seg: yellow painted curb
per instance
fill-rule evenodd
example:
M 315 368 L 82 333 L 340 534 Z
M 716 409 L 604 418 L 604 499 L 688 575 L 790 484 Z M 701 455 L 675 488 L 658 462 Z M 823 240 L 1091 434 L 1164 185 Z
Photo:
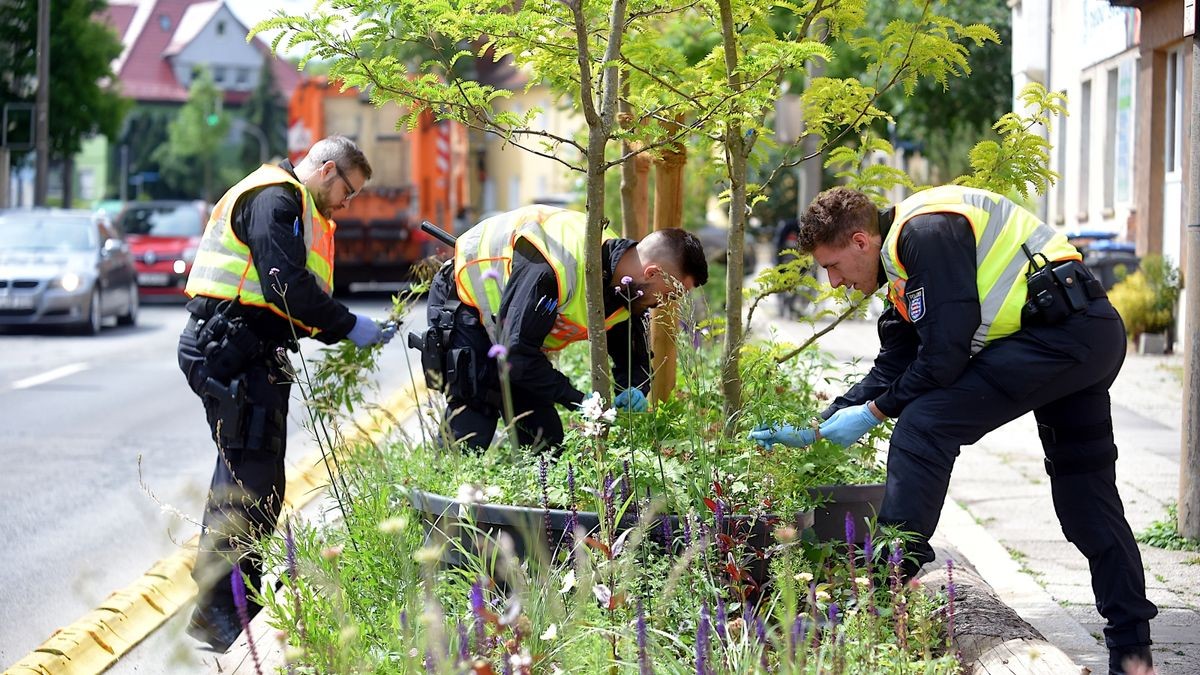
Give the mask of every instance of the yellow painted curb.
M 4 671 L 4 675 L 94 675 L 105 670 L 194 598 L 198 589 L 190 575 L 194 564 L 199 538 L 196 534 L 176 553 L 157 562 L 135 582 L 111 595 L 98 607 L 68 626 L 56 631 L 40 646 Z M 401 420 L 417 406 L 426 390 L 423 381 L 401 391 L 375 410 L 356 420 L 345 441 L 350 444 L 365 440 L 375 440 L 391 430 L 393 421 Z M 298 510 L 328 485 L 329 475 L 319 450 L 298 463 L 297 468 L 288 470 L 285 509 Z

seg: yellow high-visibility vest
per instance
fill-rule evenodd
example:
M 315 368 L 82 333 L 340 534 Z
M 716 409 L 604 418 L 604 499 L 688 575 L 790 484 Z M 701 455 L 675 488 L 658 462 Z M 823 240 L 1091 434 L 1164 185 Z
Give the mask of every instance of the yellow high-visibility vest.
M 586 214 L 542 205 L 532 205 L 492 217 L 481 222 L 459 237 L 456 245 L 454 278 L 460 301 L 477 309 L 493 341 L 501 341 L 496 331 L 496 319 L 502 295 L 510 276 L 514 249 L 518 240 L 525 239 L 535 246 L 554 270 L 558 289 L 556 297 L 537 300 L 545 307 L 553 307 L 556 317 L 551 331 L 542 344 L 542 349 L 548 351 L 558 350 L 573 342 L 588 339 L 584 263 L 586 256 Z M 606 329 L 630 317 L 628 309 L 623 307 L 604 319 Z M 603 235 L 605 241 L 619 236 L 607 228 Z
M 935 213 L 953 213 L 961 215 L 971 224 L 976 245 L 977 285 L 981 311 L 981 323 L 973 335 L 971 353 L 975 354 L 992 341 L 1009 335 L 1020 329 L 1021 309 L 1027 299 L 1026 272 L 1030 262 L 1021 247 L 1023 243 L 1032 254 L 1042 253 L 1050 262 L 1070 259 L 1081 260 L 1081 255 L 1065 237 L 1004 196 L 984 190 L 951 185 L 919 191 L 896 206 L 894 220 L 882 245 L 881 258 L 888 280 L 888 297 L 906 321 L 914 321 L 913 312 L 921 313 L 924 297 L 911 297 L 906 293 L 907 271 L 898 256 L 899 239 L 905 225 L 917 216 Z
M 336 224 L 318 212 L 312 196 L 303 184 L 283 168 L 272 165 L 263 165 L 227 191 L 213 209 L 201 240 L 185 291 L 191 298 L 200 295 L 221 299 L 237 299 L 241 304 L 267 308 L 290 321 L 307 334 L 314 334 L 316 330 L 289 316 L 285 310 L 266 300 L 263 291 L 263 286 L 248 246 L 237 237 L 231 223 L 235 206 L 242 195 L 251 190 L 284 183 L 294 185 L 301 192 L 302 214 L 297 226 L 302 229 L 307 252 L 306 267 L 323 291 L 330 294 L 333 284 L 334 237 Z M 269 279 L 264 283 L 274 283 Z

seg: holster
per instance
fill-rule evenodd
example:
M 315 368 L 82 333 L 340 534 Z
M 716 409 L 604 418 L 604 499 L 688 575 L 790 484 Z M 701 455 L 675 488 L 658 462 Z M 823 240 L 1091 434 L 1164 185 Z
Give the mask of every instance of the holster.
M 1041 253 L 1042 261 L 1040 267 L 1034 255 L 1024 250 L 1030 261 L 1030 270 L 1026 275 L 1028 295 L 1021 316 L 1023 325 L 1056 325 L 1073 314 L 1085 311 L 1090 300 L 1106 296 L 1103 286 L 1081 262 L 1073 260 L 1050 263 Z
M 426 384 L 430 389 L 449 393 L 449 388 L 466 374 L 461 367 L 456 367 L 451 358 L 451 351 L 457 353 L 465 351 L 461 349 L 449 350 L 450 339 L 455 323 L 454 316 L 461 302 L 453 298 L 437 311 L 431 320 L 431 324 L 423 333 L 411 332 L 406 340 L 409 347 L 419 350 L 421 354 L 421 362 Z
M 205 320 L 197 332 L 197 344 L 205 358 L 205 364 L 211 377 L 222 383 L 229 383 L 237 375 L 243 372 L 263 355 L 263 343 L 247 325 L 245 320 L 227 311 L 222 311 Z
M 245 380 L 244 376 L 237 376 L 225 385 L 212 376 L 207 379 L 203 388 L 203 394 L 216 402 L 218 417 L 221 421 L 219 428 L 219 443 L 225 448 L 239 448 L 243 446 L 246 433 L 246 415 L 247 405 Z

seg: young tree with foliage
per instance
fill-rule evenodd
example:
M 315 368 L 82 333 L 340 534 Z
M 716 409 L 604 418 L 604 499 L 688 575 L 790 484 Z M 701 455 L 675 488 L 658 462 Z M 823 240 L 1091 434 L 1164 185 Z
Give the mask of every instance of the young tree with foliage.
M 203 67 L 195 71 L 188 99 L 168 128 L 168 143 L 159 148 L 155 156 L 161 167 L 161 179 L 172 189 L 182 194 L 197 195 L 210 202 L 214 199 L 214 168 L 221 146 L 221 140 L 226 137 L 230 125 L 227 115 L 222 113 L 223 94 L 216 86 L 209 71 Z
M 67 169 L 64 179 L 68 198 L 74 179 L 71 160 L 80 151 L 83 140 L 95 134 L 102 134 L 111 139 L 117 136 L 129 102 L 119 94 L 110 65 L 121 52 L 122 44 L 111 28 L 94 18 L 108 5 L 102 0 L 57 0 L 50 5 L 50 78 L 48 132 L 50 159 L 65 161 Z M 0 102 L 33 102 L 36 96 L 36 48 L 37 2 L 31 0 L 0 1 Z M 13 161 L 21 160 L 23 153 L 13 153 Z

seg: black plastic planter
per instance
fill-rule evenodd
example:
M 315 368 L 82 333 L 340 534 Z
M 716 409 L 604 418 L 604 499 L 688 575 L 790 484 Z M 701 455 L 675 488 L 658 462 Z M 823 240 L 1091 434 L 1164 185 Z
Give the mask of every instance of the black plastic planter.
M 845 541 L 845 520 L 848 512 L 854 520 L 856 544 L 861 544 L 867 531 L 865 520 L 876 517 L 883 502 L 885 483 L 856 485 L 832 485 L 820 486 L 810 489 L 810 495 L 823 504 L 815 509 L 813 525 L 814 532 L 820 541 Z
M 594 512 L 583 511 L 575 513 L 565 510 L 495 504 L 463 504 L 452 498 L 413 488 L 409 493 L 409 501 L 421 515 L 428 540 L 434 531 L 460 542 L 463 550 L 478 554 L 477 539 L 465 522 L 494 539 L 502 532 L 510 536 L 513 544 L 513 554 L 519 559 L 526 559 L 533 541 L 544 550 L 558 549 L 568 543 L 572 530 L 572 522 L 589 537 L 600 530 L 600 515 Z M 742 529 L 746 546 L 751 550 L 765 550 L 774 543 L 774 529 L 781 524 L 779 517 L 757 517 L 739 515 L 725 518 L 724 533 L 731 534 L 735 529 L 748 527 L 749 531 Z M 678 554 L 683 549 L 681 515 L 660 515 L 655 518 L 646 535 L 648 539 Z M 760 585 L 766 581 L 767 563 L 765 558 L 757 558 L 751 566 L 751 575 Z M 799 531 L 813 526 L 813 512 L 807 511 L 796 515 L 791 524 Z M 461 553 L 452 546 L 447 546 L 442 557 L 443 564 L 461 565 Z M 617 529 L 623 530 L 635 525 L 638 518 L 627 514 Z M 711 525 L 710 515 L 704 520 Z

